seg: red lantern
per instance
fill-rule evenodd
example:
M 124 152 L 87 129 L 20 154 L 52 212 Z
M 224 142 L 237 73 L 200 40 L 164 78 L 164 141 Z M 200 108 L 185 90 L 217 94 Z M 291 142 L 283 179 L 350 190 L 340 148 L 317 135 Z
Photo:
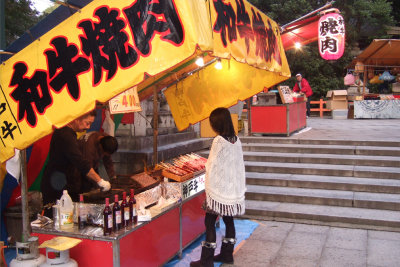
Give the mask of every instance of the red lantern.
M 340 14 L 334 13 L 330 13 L 323 16 L 319 19 L 319 24 L 318 31 L 319 29 L 318 38 L 319 50 L 321 57 L 327 60 L 334 60 L 338 59 L 343 55 L 345 44 L 345 26 L 343 18 Z

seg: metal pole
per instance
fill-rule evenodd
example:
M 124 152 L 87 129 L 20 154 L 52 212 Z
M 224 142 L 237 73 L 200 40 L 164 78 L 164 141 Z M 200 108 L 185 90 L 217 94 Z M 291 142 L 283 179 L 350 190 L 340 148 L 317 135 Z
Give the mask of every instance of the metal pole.
M 251 97 L 246 100 L 247 102 L 247 110 L 248 126 L 248 135 L 250 136 L 252 135 L 251 131 L 252 133 L 251 117 L 251 109 L 252 101 L 252 97 Z
M 158 162 L 158 142 L 157 144 L 158 136 L 158 96 L 157 98 L 158 92 L 158 87 L 156 86 L 154 86 L 153 97 L 153 161 L 154 167 Z
M 302 20 L 319 12 L 327 8 L 332 6 L 335 1 L 332 1 L 327 3 L 322 7 L 317 9 L 297 19 L 286 24 L 282 26 L 281 27 L 281 33 L 283 33 L 284 32 L 286 27 L 294 23 Z
M 22 150 L 20 151 L 21 161 L 21 189 L 22 211 L 22 242 L 27 242 L 30 236 L 29 212 L 29 208 L 27 196 L 27 177 L 26 150 Z

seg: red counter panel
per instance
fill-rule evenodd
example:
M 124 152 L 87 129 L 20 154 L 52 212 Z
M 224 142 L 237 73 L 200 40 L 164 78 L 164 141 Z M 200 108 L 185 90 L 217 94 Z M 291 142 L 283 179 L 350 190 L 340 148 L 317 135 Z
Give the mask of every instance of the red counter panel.
M 96 240 L 84 239 L 79 239 L 83 241 L 76 246 L 70 249 L 70 257 L 78 262 L 78 266 L 97 267 L 108 267 L 113 266 L 113 255 L 112 242 L 108 242 Z M 47 240 L 51 239 L 57 236 L 51 235 L 35 233 L 32 233 L 32 236 L 38 236 L 40 244 Z M 40 249 L 40 254 L 46 255 L 45 249 Z
M 204 219 L 205 217 L 205 211 L 201 207 L 205 199 L 205 194 L 204 192 L 187 202 L 183 203 L 182 208 L 182 246 L 185 247 L 196 238 L 205 231 Z
M 120 240 L 120 266 L 123 267 L 138 266 L 142 267 L 151 266 L 160 266 L 163 264 L 179 251 L 179 206 L 152 221 L 148 224 L 131 233 Z

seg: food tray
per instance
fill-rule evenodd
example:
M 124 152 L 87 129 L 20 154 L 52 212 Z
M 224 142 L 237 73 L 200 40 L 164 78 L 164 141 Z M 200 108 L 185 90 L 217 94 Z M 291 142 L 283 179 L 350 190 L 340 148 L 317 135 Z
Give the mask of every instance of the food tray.
M 165 170 L 162 170 L 162 175 L 167 178 L 174 180 L 178 182 L 182 182 L 187 180 L 193 177 L 193 173 L 190 173 L 183 176 L 176 175 Z

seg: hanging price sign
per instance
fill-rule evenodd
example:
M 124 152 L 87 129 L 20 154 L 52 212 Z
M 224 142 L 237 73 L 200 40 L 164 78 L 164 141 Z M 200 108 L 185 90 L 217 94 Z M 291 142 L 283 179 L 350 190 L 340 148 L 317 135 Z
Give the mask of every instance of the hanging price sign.
M 133 112 L 137 112 L 142 110 L 141 108 L 136 86 L 132 88 L 131 88 L 116 96 L 109 101 L 110 112 L 111 114 L 126 113 Z

